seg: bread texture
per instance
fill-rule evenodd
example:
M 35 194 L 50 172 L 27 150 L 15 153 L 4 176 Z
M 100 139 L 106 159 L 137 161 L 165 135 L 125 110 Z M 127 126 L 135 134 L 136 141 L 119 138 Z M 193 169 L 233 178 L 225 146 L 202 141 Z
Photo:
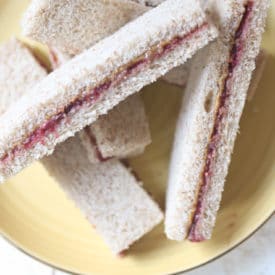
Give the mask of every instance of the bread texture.
M 84 214 L 88 220 L 95 228 L 113 252 L 117 254 L 122 252 L 161 222 L 163 218 L 163 214 L 157 205 L 146 192 L 142 189 L 141 185 L 122 163 L 116 160 L 112 160 L 96 165 L 92 165 L 87 158 L 86 152 L 76 136 L 59 145 L 52 156 L 46 157 L 42 161 L 49 172 L 69 197 Z
M 147 1 L 141 0 L 134 1 L 124 0 L 110 0 L 106 1 L 102 0 L 79 0 L 75 1 L 61 0 L 33 0 L 25 14 L 22 21 L 22 31 L 24 35 L 49 45 L 52 50 L 51 56 L 53 67 L 56 68 L 70 59 L 92 46 L 97 42 L 116 31 L 127 23 L 149 10 L 149 7 L 155 7 L 164 1 L 162 0 L 151 0 Z M 167 82 L 179 86 L 184 86 L 187 80 L 188 74 L 188 66 L 180 66 L 172 70 L 162 78 Z
M 190 68 L 190 60 L 188 63 L 188 61 L 183 65 L 181 65 L 173 69 L 167 73 L 161 79 L 168 83 L 174 85 L 181 87 L 185 87 L 186 82 L 187 82 L 189 70 Z M 74 57 L 74 55 L 71 55 L 67 53 L 61 51 L 55 47 L 51 46 L 50 49 L 50 58 L 52 66 L 52 68 L 56 69 L 60 66 Z
M 101 116 L 92 124 L 80 132 L 80 140 L 82 141 L 83 145 L 89 153 L 88 155 L 89 159 L 92 163 L 98 163 L 107 159 L 112 158 L 124 159 L 125 158 L 136 156 L 143 153 L 145 149 L 145 147 L 151 143 L 151 136 L 147 117 L 145 111 L 145 107 L 140 95 L 136 94 L 131 96 L 116 106 L 106 114 Z M 53 67 L 57 67 L 71 58 L 65 56 L 55 49 L 51 56 Z
M 61 0 L 52 5 L 50 0 L 46 6 L 40 2 L 32 1 L 30 6 L 26 13 L 25 18 L 22 23 L 24 34 L 34 39 L 41 40 L 49 45 L 51 62 L 54 70 L 78 54 L 92 46 L 98 41 L 110 35 L 116 30 L 148 10 L 145 6 L 150 6 L 154 7 L 164 1 L 141 1 L 138 5 L 129 0 L 117 1 L 86 1 L 80 0 L 74 1 L 73 5 L 66 4 L 68 11 L 64 10 L 63 6 L 66 1 Z M 179 86 L 184 86 L 187 80 L 188 72 L 188 66 L 180 66 L 167 73 L 163 78 L 164 81 Z M 121 19 L 121 12 L 128 9 L 132 11 Z M 51 29 L 45 27 L 45 16 L 47 16 L 47 24 Z M 113 13 L 116 16 L 110 16 L 110 5 Z M 73 23 L 71 20 L 72 13 L 76 19 Z M 52 30 L 63 30 L 54 33 L 52 36 Z M 77 44 L 77 47 L 68 46 Z M 91 32 L 97 34 L 91 36 Z M 41 13 L 46 15 L 40 17 Z M 86 26 L 80 28 L 79 25 Z M 95 6 L 93 2 L 97 3 Z M 121 10 L 122 5 L 124 9 Z M 79 17 L 81 20 L 79 24 Z
M 163 214 L 157 205 L 141 186 L 142 183 L 138 181 L 130 171 L 119 161 L 114 160 L 106 162 L 100 165 L 94 165 L 90 163 L 88 158 L 89 152 L 85 150 L 77 136 L 58 146 L 55 153 L 50 157 L 42 159 L 42 162 L 51 174 L 57 181 L 59 185 L 81 210 L 86 217 L 95 227 L 105 240 L 114 253 L 119 253 L 129 248 L 129 246 L 139 239 L 163 220 Z M 3 46 L 0 51 L 5 55 L 5 63 L 0 62 L 1 76 L 6 75 L 1 83 L 4 93 L 0 98 L 0 105 L 4 107 L 12 104 L 24 93 L 28 93 L 27 89 L 37 81 L 45 76 L 46 72 L 40 66 L 33 57 L 31 52 L 18 40 L 12 39 Z M 8 88 L 9 94 L 5 93 Z M 23 74 L 27 71 L 28 75 Z
M 129 21 L 144 13 L 148 8 L 142 5 L 126 0 L 79 0 L 75 1 L 65 0 L 33 0 L 23 17 L 22 22 L 22 33 L 26 36 L 50 46 L 56 47 L 62 52 L 71 55 L 75 55 L 81 53 L 83 49 L 88 48 L 110 34 L 114 32 Z
M 173 68 L 182 64 L 198 50 L 207 44 L 217 36 L 217 30 L 207 20 L 197 1 L 169 0 L 129 23 L 112 35 L 98 43 L 88 50 L 74 58 L 39 82 L 32 90 L 13 105 L 0 119 L 1 129 L 0 138 L 0 183 L 8 177 L 15 174 L 34 161 L 52 153 L 56 145 L 64 141 L 85 127 L 93 123 L 99 116 L 106 113 L 120 102 L 146 85 L 150 84 Z M 64 112 L 64 108 L 77 98 L 83 98 L 89 94 L 117 70 L 130 63 L 141 55 L 145 55 L 154 46 L 159 45 L 160 41 L 167 41 L 179 35 L 189 38 L 161 57 L 153 60 L 137 71 L 109 88 L 98 96 L 95 102 L 83 104 L 81 108 L 69 112 L 64 120 L 54 126 L 54 131 L 43 136 L 43 141 L 36 142 L 26 150 L 22 147 L 26 141 L 30 139 L 35 130 L 47 123 L 50 118 L 54 118 L 60 111 Z M 199 25 L 204 27 L 192 33 Z M 17 151 L 14 157 L 13 151 Z
M 27 47 L 21 42 L 15 38 L 13 38 L 7 42 L 0 47 L 0 86 L 1 90 L 0 111 L 1 116 L 8 108 L 11 104 L 13 102 L 23 95 L 28 90 L 32 89 L 36 82 L 41 79 L 47 75 L 47 71 L 38 61 Z
M 146 115 L 143 102 L 140 96 L 137 94 L 129 97 L 105 115 L 99 117 L 99 119 L 90 126 L 88 131 L 81 131 L 80 135 L 84 146 L 91 153 L 89 156 L 91 162 L 95 163 L 99 161 L 99 157 L 93 158 L 96 154 L 90 151 L 95 150 L 95 145 L 100 153 L 102 159 L 112 158 L 115 157 L 121 159 L 136 156 L 144 152 L 146 146 L 151 143 L 151 138 L 149 126 Z M 97 142 L 93 143 L 93 138 Z
M 236 32 L 243 16 L 245 1 L 224 0 L 222 1 L 213 1 L 210 9 L 220 26 L 220 36 L 217 41 L 212 43 L 198 53 L 193 61 L 186 92 L 184 96 L 176 131 L 170 166 L 166 204 L 165 232 L 169 239 L 180 241 L 187 237 L 192 241 L 201 241 L 210 238 L 212 233 L 220 203 L 226 176 L 239 126 L 239 121 L 243 110 L 252 73 L 255 67 L 255 60 L 259 52 L 262 34 L 264 30 L 265 20 L 269 1 L 253 1 L 254 4 L 249 22 L 245 29 L 245 38 L 242 45 L 242 52 L 236 65 L 230 76 L 230 94 L 223 109 L 219 109 L 225 114 L 220 122 L 219 131 L 213 144 L 217 144 L 209 175 L 204 174 L 208 149 L 213 132 L 221 94 L 224 89 L 225 80 L 229 73 L 228 66 Z M 204 187 L 200 210 L 198 216 L 195 216 L 204 175 L 208 180 L 208 185 Z M 190 234 L 196 218 L 193 235 Z

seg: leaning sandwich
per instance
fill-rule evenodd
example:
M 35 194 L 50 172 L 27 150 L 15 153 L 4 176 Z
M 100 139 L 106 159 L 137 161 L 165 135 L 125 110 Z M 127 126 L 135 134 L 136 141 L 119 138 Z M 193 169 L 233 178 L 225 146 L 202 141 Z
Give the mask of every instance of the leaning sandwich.
M 114 254 L 119 254 L 126 250 L 135 242 L 161 222 L 163 218 L 162 212 L 158 206 L 142 187 L 140 182 L 135 176 L 124 164 L 117 160 L 109 160 L 105 162 L 97 164 L 91 164 L 87 153 L 77 136 L 67 140 L 63 143 L 57 146 L 53 155 L 44 158 L 42 162 L 50 174 L 58 183 L 68 196 L 81 211 L 110 248 Z
M 209 2 L 209 10 L 220 26 L 220 36 L 217 41 L 200 51 L 193 62 L 187 89 L 184 98 L 178 121 L 171 161 L 167 194 L 166 209 L 165 232 L 169 239 L 180 240 L 187 238 L 192 241 L 202 241 L 210 238 L 212 233 L 220 203 L 225 180 L 239 126 L 240 119 L 247 95 L 252 73 L 255 68 L 255 61 L 260 49 L 261 40 L 269 4 L 268 0 L 219 0 Z
M 95 228 L 115 254 L 121 253 L 164 219 L 162 212 L 157 205 L 141 186 L 141 181 L 136 178 L 135 174 L 131 172 L 131 169 L 118 160 L 110 160 L 96 165 L 90 162 L 90 152 L 83 147 L 78 137 L 72 138 L 58 146 L 53 154 L 49 157 L 42 159 L 44 166 L 62 189 L 79 209 L 82 213 Z M 0 59 L 0 83 L 3 92 L 0 98 L 1 114 L 5 112 L 9 105 L 12 105 L 38 81 L 46 76 L 47 72 L 44 68 L 34 56 L 31 50 L 24 44 L 14 38 L 0 47 L 1 56 Z
M 50 57 L 53 69 L 56 69 L 100 40 L 111 34 L 119 28 L 148 10 L 144 5 L 138 4 L 125 0 L 114 0 L 110 1 L 96 0 L 89 1 L 85 0 L 72 1 L 69 3 L 65 0 L 47 0 L 43 1 L 39 0 L 32 0 L 24 16 L 22 22 L 23 34 L 32 39 L 37 40 L 48 45 L 50 50 Z M 144 152 L 145 148 L 151 141 L 150 131 L 143 102 L 139 95 L 133 95 L 122 102 L 106 114 L 101 116 L 92 124 L 81 131 L 80 136 L 84 146 L 89 152 L 89 158 L 91 162 L 96 163 L 112 158 L 126 158 L 135 156 Z
M 77 56 L 42 80 L 25 95 L 9 108 L 0 119 L 1 128 L 0 137 L 0 183 L 8 177 L 15 174 L 34 161 L 52 153 L 56 145 L 66 140 L 78 131 L 91 124 L 101 115 L 106 113 L 124 99 L 160 77 L 173 68 L 183 63 L 197 51 L 217 36 L 216 28 L 209 22 L 197 1 L 168 0 L 129 23 L 112 35 L 101 41 L 83 53 Z
M 150 9 L 148 6 L 157 6 L 163 0 L 158 0 L 136 3 L 130 0 L 112 0 L 108 1 L 102 0 L 76 0 L 68 2 L 67 0 L 32 0 L 28 8 L 23 17 L 22 24 L 22 34 L 27 37 L 45 44 L 49 46 L 51 60 L 54 68 L 58 67 L 78 54 L 89 48 L 102 39 L 110 35 L 130 21 L 136 18 Z M 162 78 L 169 83 L 184 86 L 187 80 L 188 67 L 184 66 L 178 66 Z

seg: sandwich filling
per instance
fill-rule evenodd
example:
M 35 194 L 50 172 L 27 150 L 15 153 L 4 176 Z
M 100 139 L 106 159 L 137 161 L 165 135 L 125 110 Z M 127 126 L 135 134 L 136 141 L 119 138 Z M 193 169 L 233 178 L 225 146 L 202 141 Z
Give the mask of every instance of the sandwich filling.
M 95 137 L 92 132 L 90 128 L 91 127 L 86 127 L 85 130 L 86 135 L 88 135 L 90 141 L 95 151 L 97 159 L 101 162 L 107 161 L 108 160 L 112 158 L 113 157 L 107 157 L 107 158 L 103 156 L 100 150 Z
M 128 78 L 139 73 L 152 63 L 173 51 L 181 45 L 190 40 L 200 32 L 202 32 L 210 26 L 205 22 L 200 25 L 195 27 L 189 32 L 181 36 L 180 35 L 176 36 L 170 40 L 161 42 L 150 49 L 124 66 L 122 66 L 109 77 L 104 80 L 96 87 L 84 87 L 82 91 L 80 91 L 80 96 L 72 100 L 69 104 L 38 127 L 20 144 L 15 146 L 0 158 L 0 163 L 5 165 L 16 157 L 21 152 L 25 150 L 29 150 L 39 143 L 44 145 L 46 143 L 45 138 L 52 134 L 58 136 L 58 126 L 63 122 L 69 121 L 69 118 L 75 114 L 79 109 L 84 107 L 87 108 L 91 106 L 108 90 L 117 86 Z
M 54 50 L 50 47 L 49 50 L 49 54 L 53 69 L 55 69 L 59 67 L 60 63 L 57 55 Z
M 213 167 L 217 153 L 217 151 L 219 144 L 220 134 L 222 126 L 222 122 L 225 118 L 227 113 L 227 106 L 228 100 L 231 95 L 231 88 L 230 88 L 235 69 L 239 64 L 241 60 L 247 28 L 249 27 L 249 23 L 252 15 L 253 7 L 253 1 L 248 1 L 245 6 L 245 10 L 242 18 L 238 28 L 234 36 L 233 44 L 230 53 L 228 66 L 227 73 L 219 100 L 219 105 L 216 114 L 213 128 L 212 132 L 206 151 L 206 156 L 205 165 L 202 173 L 202 177 L 197 199 L 196 206 L 192 219 L 192 222 L 189 230 L 188 239 L 196 242 L 203 241 L 205 238 L 202 233 L 200 233 L 199 223 L 202 218 L 204 214 L 205 196 L 208 191 L 210 187 L 213 171 Z
M 84 129 L 84 130 L 89 139 L 90 142 L 93 149 L 94 149 L 96 158 L 101 162 L 107 161 L 108 160 L 112 158 L 113 157 L 104 157 L 101 152 L 97 143 L 97 141 L 89 126 Z M 52 47 L 51 49 L 50 47 L 49 53 L 53 69 L 55 69 L 59 67 L 61 63 L 60 62 L 57 54 Z

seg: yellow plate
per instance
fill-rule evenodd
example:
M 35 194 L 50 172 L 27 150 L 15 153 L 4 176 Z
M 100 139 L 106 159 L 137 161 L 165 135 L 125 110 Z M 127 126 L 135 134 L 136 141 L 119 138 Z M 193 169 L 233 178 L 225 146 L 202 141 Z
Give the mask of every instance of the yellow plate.
M 33 256 L 54 266 L 77 273 L 102 274 L 164 274 L 187 270 L 206 262 L 224 253 L 242 241 L 259 227 L 274 211 L 275 201 L 275 87 L 274 77 L 275 67 L 275 60 L 272 56 L 268 62 L 264 75 L 255 97 L 252 102 L 247 103 L 241 123 L 240 134 L 237 141 L 220 211 L 218 217 L 212 240 L 201 244 L 194 244 L 187 242 L 178 243 L 166 240 L 162 225 L 154 230 L 133 246 L 127 256 L 123 258 L 116 258 L 111 253 L 81 214 L 65 196 L 55 183 L 49 177 L 41 165 L 36 163 L 8 182 L 0 187 L 0 226 L 2 234 L 17 246 Z M 145 89 L 143 93 L 152 128 L 153 142 L 144 155 L 130 161 L 144 182 L 146 189 L 150 191 L 163 208 L 169 156 L 177 113 L 182 92 L 178 89 L 160 82 Z M 15 33 L 19 33 L 19 19 L 29 1 L 23 0 L 0 0 L 0 40 L 4 41 Z M 275 55 L 275 1 L 273 1 L 273 13 L 269 17 L 269 22 L 263 45 Z

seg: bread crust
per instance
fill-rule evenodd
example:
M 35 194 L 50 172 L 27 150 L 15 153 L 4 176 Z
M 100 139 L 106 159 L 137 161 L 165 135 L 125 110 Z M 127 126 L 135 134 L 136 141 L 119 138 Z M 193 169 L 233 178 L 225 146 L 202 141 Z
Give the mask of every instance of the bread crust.
M 149 126 L 146 115 L 143 102 L 140 96 L 137 94 L 129 97 L 105 115 L 100 116 L 98 120 L 88 127 L 90 132 L 90 134 L 85 131 L 81 133 L 81 139 L 85 148 L 90 151 L 96 147 L 100 154 L 99 158 L 93 160 L 94 154 L 91 154 L 90 161 L 94 162 L 98 162 L 99 159 L 103 160 L 115 157 L 115 158 L 122 159 L 136 156 L 143 153 L 145 149 L 145 147 L 151 143 L 151 138 Z M 95 141 L 94 143 L 88 140 L 91 133 Z
M 120 161 L 114 160 L 98 165 L 94 165 L 88 161 L 89 152 L 85 150 L 77 136 L 58 146 L 55 153 L 51 156 L 41 161 L 51 174 L 58 182 L 59 185 L 74 202 L 103 238 L 115 254 L 122 252 L 161 222 L 163 218 L 163 214 L 158 206 L 142 187 L 140 182 L 135 177 Z M 0 48 L 0 73 L 1 86 L 3 89 L 3 94 L 0 100 L 0 106 L 3 106 L 3 111 L 11 104 L 17 100 L 23 93 L 27 93 L 27 89 L 37 81 L 45 77 L 46 71 L 40 65 L 26 46 L 16 39 L 12 39 Z
M 193 63 L 186 93 L 184 97 L 176 133 L 170 168 L 169 183 L 167 194 L 167 202 L 165 228 L 167 237 L 174 240 L 182 240 L 188 236 L 191 241 L 199 241 L 210 238 L 212 233 L 220 203 L 225 180 L 239 126 L 239 122 L 243 109 L 252 73 L 255 67 L 255 60 L 260 48 L 261 37 L 264 29 L 266 14 L 270 1 L 254 1 L 253 13 L 249 28 L 246 29 L 246 39 L 244 43 L 239 63 L 234 70 L 231 80 L 231 94 L 227 102 L 225 118 L 222 120 L 215 158 L 211 168 L 210 182 L 203 196 L 202 210 L 193 235 L 189 235 L 190 225 L 192 224 L 206 158 L 206 151 L 213 129 L 221 91 L 224 86 L 224 82 L 228 74 L 228 62 L 232 48 L 232 39 L 240 23 L 244 10 L 245 1 L 214 1 L 214 11 L 220 23 L 221 35 L 219 39 L 201 51 L 196 57 Z
M 132 95 L 116 106 L 106 114 L 101 116 L 92 124 L 80 132 L 80 139 L 83 145 L 89 153 L 89 160 L 93 163 L 98 163 L 107 159 L 114 158 L 122 159 L 136 156 L 143 153 L 147 145 L 151 144 L 151 136 L 147 117 L 145 111 L 145 107 L 140 95 Z M 53 67 L 57 67 L 63 63 L 70 59 L 70 57 L 65 57 L 56 49 L 51 53 L 52 59 Z
M 125 26 L 111 36 L 101 41 L 91 48 L 73 59 L 60 68 L 50 74 L 33 88 L 29 93 L 14 104 L 0 119 L 2 130 L 0 134 L 0 158 L 4 156 L 18 144 L 22 143 L 38 126 L 43 125 L 48 118 L 53 116 L 59 112 L 75 98 L 82 96 L 111 74 L 117 68 L 126 64 L 160 41 L 170 39 L 180 34 L 186 34 L 207 20 L 197 1 L 168 0 L 156 8 L 151 10 Z M 144 69 L 132 77 L 127 78 L 118 85 L 102 95 L 94 105 L 82 107 L 77 112 L 69 116 L 67 121 L 62 121 L 56 129 L 58 133 L 49 134 L 42 143 L 38 143 L 28 150 L 22 150 L 18 156 L 8 163 L 0 163 L 0 181 L 18 172 L 24 167 L 46 155 L 51 154 L 58 143 L 62 142 L 96 120 L 98 116 L 103 114 L 130 95 L 138 91 L 144 86 L 151 83 L 171 69 L 183 63 L 197 51 L 217 36 L 217 31 L 211 24 L 207 23 L 207 27 L 200 32 L 196 33 L 187 41 L 161 58 L 156 60 Z
M 143 5 L 138 4 L 131 1 L 123 0 L 79 0 L 75 1 L 65 0 L 33 0 L 23 17 L 21 25 L 23 35 L 48 45 L 56 47 L 65 54 L 74 55 L 80 54 L 83 50 L 88 48 L 110 34 L 118 30 L 120 27 L 147 11 L 149 9 Z
M 118 254 L 126 250 L 135 242 L 161 222 L 163 218 L 163 214 L 159 207 L 145 191 L 136 179 L 120 161 L 112 160 L 96 165 L 92 165 L 87 158 L 87 153 L 79 141 L 78 137 L 74 137 L 57 146 L 53 155 L 44 158 L 42 162 L 50 174 L 57 182 L 66 193 L 69 199 L 72 199 L 75 204 L 82 212 L 90 223 L 94 225 L 95 229 L 102 237 L 113 253 Z

